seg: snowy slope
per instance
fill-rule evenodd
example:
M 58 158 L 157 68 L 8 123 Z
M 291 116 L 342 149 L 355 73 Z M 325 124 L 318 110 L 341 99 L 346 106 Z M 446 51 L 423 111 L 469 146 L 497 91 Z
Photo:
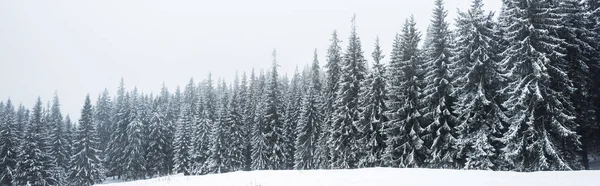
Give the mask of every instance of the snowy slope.
M 285 171 L 265 171 L 239 172 L 199 176 L 187 176 L 178 175 L 131 182 L 104 184 L 103 186 L 197 186 L 311 186 L 384 186 L 388 185 L 409 186 L 415 186 L 419 185 L 428 186 L 456 185 L 465 186 L 569 186 L 593 186 L 600 185 L 600 171 L 545 172 L 526 173 L 479 171 L 449 170 L 409 169 L 375 168 L 368 169 L 342 170 Z

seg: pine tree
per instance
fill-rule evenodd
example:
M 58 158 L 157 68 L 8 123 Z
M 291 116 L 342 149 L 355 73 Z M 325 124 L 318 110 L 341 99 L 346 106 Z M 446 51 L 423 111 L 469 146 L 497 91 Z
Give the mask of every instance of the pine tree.
M 278 79 L 279 75 L 277 70 L 278 64 L 277 66 L 276 53 L 274 49 L 273 54 L 273 62 L 269 80 L 266 86 L 265 98 L 263 120 L 262 124 L 259 128 L 260 134 L 264 136 L 266 145 L 265 149 L 270 162 L 266 165 L 268 170 L 281 170 L 286 168 L 285 163 L 286 157 L 285 152 L 284 119 L 282 115 L 283 111 L 282 104 L 282 97 L 280 88 L 280 83 Z
M 332 168 L 344 169 L 345 168 L 356 168 L 358 163 L 357 154 L 359 142 L 356 137 L 358 130 L 354 125 L 354 121 L 358 120 L 358 116 L 359 92 L 361 83 L 366 79 L 366 67 L 360 40 L 356 32 L 355 17 L 352 17 L 352 28 L 348 43 L 348 47 L 343 59 L 342 70 L 339 81 L 339 86 L 335 102 L 334 120 L 330 129 L 331 135 L 329 144 L 331 150 Z
M 18 155 L 19 147 L 19 140 L 15 129 L 16 123 L 15 112 L 13 104 L 12 106 L 12 101 L 8 99 L 4 108 L 0 110 L 0 184 L 9 186 L 16 185 L 14 181 L 18 173 L 17 170 L 17 163 L 19 159 Z
M 167 141 L 167 121 L 163 113 L 164 109 L 160 107 L 167 105 L 163 102 L 165 102 L 165 96 L 159 96 L 153 105 L 152 116 L 150 120 L 149 133 L 150 138 L 148 138 L 148 148 L 146 149 L 146 153 L 147 169 L 148 175 L 152 177 L 157 176 L 167 175 L 169 172 L 166 166 L 167 149 L 172 145 Z
M 377 38 L 375 44 L 375 48 L 372 55 L 374 61 L 372 70 L 366 79 L 363 83 L 364 85 L 360 93 L 360 113 L 359 115 L 360 119 L 355 124 L 358 131 L 359 144 L 360 142 L 358 167 L 376 167 L 383 166 L 382 157 L 386 148 L 385 142 L 387 138 L 383 131 L 383 124 L 389 120 L 384 113 L 388 110 L 386 103 L 387 99 L 385 72 L 383 65 L 380 61 L 384 58 L 379 43 L 379 38 Z
M 255 103 L 253 123 L 252 134 L 252 147 L 251 160 L 252 158 L 251 169 L 254 170 L 264 170 L 273 169 L 269 167 L 271 163 L 270 155 L 272 151 L 269 149 L 268 142 L 265 135 L 265 120 L 264 116 L 266 111 L 266 92 L 265 88 L 267 83 L 266 82 L 266 78 L 262 70 L 256 82 L 256 90 L 254 99 Z
M 563 58 L 568 65 L 567 70 L 568 75 L 573 84 L 575 91 L 570 94 L 571 100 L 575 109 L 575 118 L 574 122 L 578 124 L 577 132 L 581 137 L 581 152 L 582 162 L 585 169 L 589 169 L 588 152 L 594 137 L 594 131 L 598 129 L 595 106 L 589 103 L 594 103 L 594 79 L 599 78 L 593 74 L 595 68 L 597 68 L 600 52 L 597 47 L 598 43 L 597 34 L 588 26 L 594 22 L 593 17 L 588 17 L 584 7 L 579 1 L 571 0 L 558 1 L 558 11 L 561 15 L 560 28 L 557 36 L 565 41 L 562 45 L 566 50 Z
M 74 153 L 70 160 L 69 167 L 70 172 L 69 177 L 70 185 L 77 186 L 89 186 L 100 183 L 104 180 L 103 167 L 99 157 L 100 150 L 98 150 L 99 143 L 99 139 L 97 136 L 96 127 L 93 120 L 93 114 L 92 107 L 89 95 L 87 95 L 86 98 L 75 136 L 75 141 L 73 145 L 73 149 Z
M 227 120 L 228 126 L 227 137 L 229 138 L 226 151 L 228 155 L 229 167 L 229 171 L 240 171 L 244 170 L 245 162 L 245 158 L 244 153 L 246 142 L 246 131 L 245 126 L 243 122 L 242 111 L 243 105 L 242 107 L 241 90 L 237 73 L 236 75 L 232 94 L 228 104 L 228 115 Z
M 100 156 L 103 160 L 106 156 L 108 151 L 107 147 L 111 139 L 111 134 L 114 130 L 113 121 L 113 109 L 112 111 L 113 106 L 111 100 L 108 89 L 104 89 L 104 91 L 98 97 L 96 104 L 94 108 L 95 113 L 94 114 L 94 119 L 97 124 L 97 129 L 99 140 L 100 138 L 99 145 L 99 150 L 101 150 Z
M 507 110 L 509 128 L 500 141 L 506 146 L 501 149 L 501 157 L 508 165 L 508 169 L 521 171 L 556 170 L 569 170 L 578 168 L 574 151 L 579 145 L 579 138 L 575 131 L 577 125 L 573 120 L 572 105 L 568 96 L 573 87 L 564 68 L 565 62 L 560 57 L 564 55 L 564 48 L 560 46 L 563 42 L 553 34 L 559 25 L 559 18 L 555 8 L 551 6 L 550 2 L 539 0 L 529 1 L 510 0 L 505 1 L 510 25 L 504 27 L 509 45 L 508 49 L 503 53 L 504 59 L 501 64 L 506 76 L 510 81 L 507 87 L 502 91 L 510 97 L 502 104 Z
M 311 78 L 309 90 L 308 90 L 306 95 L 304 96 L 300 112 L 300 119 L 298 123 L 296 131 L 298 132 L 295 142 L 295 160 L 294 169 L 315 169 L 319 168 L 318 162 L 320 157 L 315 157 L 317 154 L 317 150 L 322 133 L 323 118 L 324 118 L 321 112 L 323 98 L 322 97 L 322 87 L 320 79 L 320 68 L 316 49 L 315 49 L 313 62 L 311 68 L 311 73 L 310 78 Z
M 437 168 L 454 168 L 458 167 L 456 160 L 455 162 L 457 137 L 454 127 L 457 119 L 453 114 L 454 99 L 451 95 L 453 91 L 450 67 L 451 67 L 450 56 L 451 58 L 450 33 L 448 29 L 448 24 L 445 20 L 448 12 L 444 9 L 443 0 L 436 0 L 433 12 L 433 18 L 430 27 L 431 46 L 428 49 L 427 53 L 429 60 L 426 65 L 426 69 L 427 73 L 425 79 L 427 84 L 424 90 L 425 98 L 428 107 L 424 115 L 427 120 L 426 129 L 428 134 L 423 137 L 426 145 L 430 146 L 431 155 L 427 161 L 430 167 Z
M 125 163 L 125 147 L 127 146 L 128 138 L 127 131 L 128 125 L 131 121 L 131 112 L 129 100 L 129 95 L 125 92 L 124 81 L 122 78 L 117 93 L 116 101 L 115 114 L 113 120 L 114 123 L 110 139 L 106 151 L 105 164 L 108 172 L 107 176 L 116 176 L 120 178 L 124 175 Z
M 416 28 L 416 23 L 412 15 L 410 18 L 405 21 L 401 34 L 396 35 L 392 51 L 389 69 L 387 72 L 389 76 L 388 100 L 388 113 L 389 121 L 384 124 L 384 131 L 387 136 L 385 153 L 383 156 L 384 162 L 387 166 L 396 167 L 408 167 L 413 168 L 425 166 L 425 161 L 429 154 L 429 148 L 424 144 L 422 123 L 422 114 L 423 102 L 421 101 L 422 95 L 422 80 L 420 52 L 418 48 L 421 37 L 420 33 Z
M 61 182 L 65 181 L 61 181 L 68 171 L 68 163 L 70 159 L 67 149 L 71 149 L 69 145 L 66 140 L 66 136 L 64 124 L 62 115 L 60 109 L 60 105 L 57 93 L 55 93 L 52 106 L 50 112 L 50 118 L 48 124 L 51 128 L 50 134 L 51 146 L 51 155 L 55 158 L 55 162 L 59 170 L 57 170 L 57 178 Z
M 208 168 L 211 173 L 220 173 L 229 172 L 230 165 L 230 161 L 228 151 L 230 141 L 229 140 L 229 134 L 228 134 L 231 123 L 229 123 L 229 108 L 227 104 L 229 99 L 225 84 L 224 82 L 218 86 L 218 88 L 222 94 L 222 98 L 220 100 L 220 109 L 217 121 L 213 123 L 213 126 L 211 126 L 210 140 L 211 140 L 210 152 L 210 156 L 207 164 Z
M 331 153 L 329 147 L 329 143 L 331 135 L 330 129 L 333 122 L 334 102 L 337 96 L 338 84 L 341 72 L 342 54 L 340 45 L 341 41 L 337 38 L 337 31 L 334 30 L 332 35 L 331 44 L 327 51 L 327 62 L 325 67 L 327 68 L 326 83 L 327 83 L 323 93 L 325 98 L 324 109 L 323 108 L 324 116 L 324 120 L 320 137 L 318 140 L 319 145 L 318 145 L 315 153 L 317 158 L 316 162 L 319 168 L 324 169 L 330 168 L 331 164 Z
M 291 81 L 288 91 L 287 95 L 289 96 L 288 102 L 286 110 L 285 126 L 286 156 L 286 168 L 290 169 L 294 168 L 294 157 L 296 149 L 295 143 L 297 135 L 296 129 L 299 124 L 300 116 L 300 110 L 302 97 L 301 96 L 301 79 L 300 74 L 297 67 L 296 68 L 295 73 Z
M 253 70 L 250 77 L 250 84 L 251 85 L 247 86 L 247 80 L 246 73 L 243 74 L 240 92 L 240 110 L 242 117 L 242 121 L 244 124 L 243 132 L 244 138 L 244 166 L 243 171 L 250 171 L 252 164 L 252 130 L 254 125 L 255 103 L 254 98 L 255 96 L 254 91 L 255 93 L 256 79 Z
M 174 143 L 174 168 L 173 172 L 178 173 L 182 173 L 187 176 L 191 174 L 192 169 L 191 167 L 193 162 L 192 161 L 191 153 L 192 143 L 192 126 L 193 119 L 190 108 L 187 106 L 183 106 L 177 124 L 177 129 L 175 134 Z
M 204 86 L 204 96 L 202 96 L 202 102 L 198 106 L 202 108 L 194 112 L 197 112 L 199 116 L 195 116 L 200 121 L 195 121 L 196 126 L 193 130 L 193 151 L 192 155 L 194 164 L 193 167 L 193 174 L 202 174 L 207 173 L 209 166 L 208 168 L 207 162 L 210 157 L 211 139 L 211 132 L 212 128 L 217 120 L 218 115 L 217 110 L 217 96 L 213 87 L 213 82 L 211 73 L 208 77 Z M 189 96 L 184 99 L 198 100 L 194 102 L 200 102 L 200 98 L 190 98 Z
M 128 180 L 133 180 L 144 179 L 146 174 L 146 170 L 145 168 L 146 164 L 145 159 L 145 150 L 143 146 L 144 139 L 143 128 L 144 127 L 142 122 L 143 116 L 141 109 L 142 105 L 142 99 L 137 93 L 137 88 L 135 88 L 130 97 L 128 103 L 131 107 L 128 112 L 130 113 L 130 122 L 127 126 L 126 130 L 127 138 L 127 144 L 124 149 L 124 173 L 124 178 Z
M 181 102 L 181 91 L 178 85 L 174 94 L 170 96 L 170 100 L 168 103 L 168 110 L 167 114 L 166 119 L 168 123 L 168 133 L 166 134 L 167 138 L 167 143 L 169 148 L 165 150 L 166 152 L 165 162 L 166 167 L 166 171 L 164 171 L 169 173 L 167 174 L 172 174 L 175 164 L 175 140 L 178 124 L 179 117 L 181 113 L 181 106 L 183 105 Z
M 52 173 L 55 167 L 54 161 L 49 152 L 49 146 L 47 137 L 48 135 L 47 128 L 42 121 L 43 114 L 42 111 L 42 103 L 39 96 L 32 112 L 30 121 L 26 128 L 26 130 L 18 157 L 20 158 L 17 164 L 17 171 L 18 173 L 14 181 L 18 185 L 33 185 L 38 186 L 54 185 L 59 184 Z
M 457 19 L 458 35 L 456 50 L 456 56 L 454 56 L 455 69 L 454 74 L 456 78 L 454 83 L 457 87 L 455 94 L 458 99 L 455 113 L 461 118 L 457 128 L 460 139 L 458 143 L 458 154 L 457 158 L 466 169 L 473 169 L 490 170 L 497 169 L 495 161 L 499 147 L 493 137 L 500 137 L 502 127 L 502 111 L 497 98 L 497 92 L 500 87 L 499 82 L 502 78 L 497 71 L 498 67 L 497 57 L 498 51 L 498 45 L 494 30 L 493 14 L 485 14 L 482 0 L 474 0 L 468 12 L 460 12 Z

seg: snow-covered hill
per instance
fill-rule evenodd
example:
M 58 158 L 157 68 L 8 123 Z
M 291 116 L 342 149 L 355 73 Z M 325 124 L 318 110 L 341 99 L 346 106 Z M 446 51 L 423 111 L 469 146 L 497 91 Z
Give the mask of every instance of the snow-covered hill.
M 409 169 L 375 168 L 367 169 L 345 170 L 322 170 L 300 171 L 265 171 L 239 172 L 199 176 L 186 176 L 178 175 L 131 182 L 104 184 L 103 186 L 224 186 L 385 186 L 389 185 L 398 186 L 448 186 L 452 185 L 467 186 L 596 186 L 600 184 L 600 171 L 543 172 L 528 173 L 506 172 L 447 170 Z

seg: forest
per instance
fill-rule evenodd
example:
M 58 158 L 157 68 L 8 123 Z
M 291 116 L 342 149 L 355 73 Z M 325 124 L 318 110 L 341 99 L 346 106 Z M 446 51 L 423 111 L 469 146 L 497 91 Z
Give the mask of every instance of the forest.
M 436 0 L 431 21 L 427 30 L 419 31 L 413 17 L 406 19 L 393 40 L 393 49 L 387 53 L 381 50 L 377 38 L 374 51 L 364 52 L 353 16 L 351 20 L 350 36 L 342 43 L 335 30 L 331 35 L 325 62 L 320 62 L 315 48 L 314 60 L 288 77 L 278 73 L 277 53 L 273 49 L 271 69 L 236 72 L 232 82 L 210 76 L 200 80 L 192 79 L 182 88 L 169 89 L 166 85 L 156 94 L 126 89 L 123 78 L 114 96 L 106 88 L 93 103 L 88 93 L 77 122 L 61 113 L 58 95 L 46 105 L 39 97 L 32 109 L 8 100 L 0 102 L 0 185 L 63 186 L 87 186 L 103 182 L 108 177 L 125 180 L 136 180 L 174 174 L 199 175 L 239 171 L 266 170 L 349 169 L 376 167 L 452 169 L 531 172 L 535 171 L 584 170 L 589 168 L 589 155 L 600 152 L 600 0 L 504 0 L 500 12 L 488 12 L 483 9 L 484 0 L 474 0 L 469 10 L 460 10 L 457 18 L 448 18 L 443 0 Z

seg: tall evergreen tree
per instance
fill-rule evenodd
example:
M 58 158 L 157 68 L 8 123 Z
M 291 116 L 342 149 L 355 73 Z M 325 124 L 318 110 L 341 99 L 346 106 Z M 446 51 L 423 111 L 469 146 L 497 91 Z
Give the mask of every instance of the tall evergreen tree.
M 294 167 L 294 157 L 296 149 L 295 143 L 297 134 L 296 127 L 298 126 L 300 118 L 301 110 L 300 110 L 302 98 L 301 95 L 301 79 L 300 74 L 297 67 L 296 68 L 295 73 L 291 81 L 289 89 L 287 94 L 289 97 L 287 106 L 286 111 L 285 126 L 285 130 L 286 162 L 286 168 L 290 169 Z
M 111 101 L 111 97 L 110 97 L 108 89 L 104 89 L 104 91 L 98 97 L 96 104 L 94 108 L 95 113 L 94 114 L 94 119 L 97 124 L 97 129 L 99 140 L 100 138 L 99 145 L 99 150 L 101 150 L 100 157 L 105 158 L 108 151 L 107 147 L 111 139 L 111 134 L 114 130 L 113 121 L 113 110 L 112 112 L 113 105 Z
M 457 158 L 466 169 L 474 169 L 491 170 L 496 169 L 496 160 L 499 147 L 493 137 L 500 137 L 502 125 L 502 112 L 497 94 L 500 87 L 499 82 L 502 78 L 497 71 L 498 67 L 497 57 L 498 51 L 498 45 L 494 30 L 493 14 L 485 14 L 482 0 L 474 0 L 468 12 L 460 12 L 457 19 L 458 35 L 456 51 L 454 58 L 456 79 L 454 83 L 457 87 L 455 94 L 458 99 L 455 113 L 459 116 L 460 120 L 457 127 L 460 138 L 458 145 L 459 152 Z
M 375 44 L 375 48 L 372 55 L 374 61 L 372 69 L 364 82 L 360 94 L 360 119 L 355 124 L 358 130 L 358 134 L 357 134 L 360 146 L 359 150 L 359 156 L 358 167 L 376 167 L 383 166 L 382 157 L 386 148 L 385 142 L 387 137 L 383 132 L 383 124 L 389 120 L 385 114 L 388 109 L 386 103 L 387 99 L 387 95 L 385 73 L 384 67 L 381 61 L 384 57 L 379 44 L 379 38 L 377 38 Z
M 231 136 L 228 132 L 231 124 L 229 118 L 229 109 L 228 105 L 229 97 L 227 92 L 225 83 L 224 82 L 218 86 L 222 94 L 222 98 L 220 100 L 220 109 L 217 121 L 213 123 L 211 127 L 210 138 L 211 142 L 210 145 L 210 155 L 207 164 L 208 168 L 211 173 L 220 173 L 229 172 L 230 164 L 230 159 L 228 151 L 231 147 L 229 146 L 231 141 L 229 140 Z
M 581 137 L 581 152 L 582 162 L 585 169 L 589 169 L 588 152 L 594 139 L 594 133 L 600 128 L 596 116 L 596 109 L 594 104 L 589 104 L 594 102 L 594 80 L 600 77 L 594 74 L 595 69 L 598 68 L 598 62 L 600 59 L 600 52 L 597 46 L 599 41 L 597 34 L 589 25 L 594 24 L 595 21 L 593 17 L 588 17 L 584 5 L 580 1 L 572 0 L 565 0 L 563 1 L 556 1 L 558 7 L 558 12 L 561 16 L 560 24 L 561 26 L 558 31 L 558 37 L 564 40 L 563 46 L 566 50 L 563 58 L 568 66 L 566 70 L 575 90 L 570 95 L 575 110 L 574 114 L 575 118 L 574 122 L 578 124 L 577 132 Z
M 342 55 L 340 43 L 341 43 L 337 36 L 337 31 L 334 30 L 331 40 L 331 43 L 327 51 L 327 62 L 325 67 L 327 68 L 326 83 L 327 83 L 323 93 L 325 98 L 324 109 L 323 108 L 324 116 L 324 121 L 322 125 L 322 133 L 318 141 L 319 144 L 315 152 L 317 160 L 318 168 L 325 169 L 330 168 L 331 163 L 329 143 L 331 135 L 330 129 L 333 122 L 334 102 L 336 99 L 339 86 L 338 84 L 341 72 Z
M 300 118 L 296 130 L 298 134 L 295 141 L 295 160 L 294 169 L 315 169 L 319 168 L 318 162 L 320 157 L 315 157 L 317 154 L 317 150 L 322 133 L 322 127 L 324 120 L 323 114 L 321 109 L 323 108 L 322 87 L 320 77 L 320 68 L 316 49 L 315 49 L 313 62 L 311 68 L 311 74 L 310 76 L 311 80 L 309 89 L 303 99 L 300 112 Z
M 426 166 L 425 161 L 429 155 L 429 149 L 424 143 L 423 136 L 425 132 L 422 125 L 422 110 L 423 106 L 422 97 L 422 84 L 421 61 L 420 53 L 418 46 L 421 39 L 421 34 L 416 28 L 416 23 L 413 16 L 412 16 L 404 22 L 402 33 L 397 35 L 393 47 L 388 74 L 390 75 L 388 93 L 388 116 L 390 120 L 384 124 L 384 128 L 385 134 L 389 137 L 386 141 L 386 150 L 383 156 L 386 165 L 394 167 L 408 167 L 413 168 Z
M 242 108 L 241 89 L 239 83 L 239 79 L 236 73 L 236 77 L 234 81 L 233 90 L 227 106 L 228 107 L 227 120 L 228 125 L 226 129 L 227 129 L 228 138 L 227 150 L 229 165 L 229 171 L 240 171 L 244 170 L 245 163 L 245 159 L 244 152 L 246 145 L 245 141 L 246 139 L 246 131 L 242 115 Z
M 448 29 L 448 24 L 445 20 L 447 16 L 447 12 L 444 7 L 443 0 L 436 0 L 433 12 L 433 18 L 430 27 L 431 46 L 427 50 L 428 60 L 426 66 L 427 73 L 425 79 L 427 84 L 424 90 L 425 99 L 428 107 L 424 115 L 427 121 L 426 128 L 428 134 L 424 136 L 425 144 L 430 146 L 431 155 L 427 161 L 430 167 L 441 168 L 455 168 L 459 166 L 455 160 L 456 152 L 457 135 L 454 129 L 457 119 L 453 114 L 454 99 L 451 95 L 453 91 L 450 67 L 451 67 L 450 56 L 451 58 L 450 33 Z
M 131 105 L 129 112 L 130 114 L 130 122 L 127 126 L 126 131 L 127 136 L 127 140 L 124 153 L 124 160 L 125 164 L 123 165 L 125 170 L 124 174 L 124 178 L 129 180 L 130 179 L 135 180 L 140 179 L 144 179 L 146 174 L 145 148 L 143 147 L 144 139 L 144 127 L 142 121 L 144 116 L 141 111 L 142 103 L 142 97 L 138 95 L 136 87 L 131 94 L 128 104 Z
M 149 176 L 157 176 L 166 175 L 170 172 L 166 164 L 167 150 L 170 148 L 171 144 L 167 141 L 168 129 L 167 121 L 164 116 L 163 111 L 167 111 L 160 107 L 167 105 L 164 102 L 165 96 L 159 96 L 153 105 L 152 112 L 152 116 L 150 120 L 149 133 L 150 138 L 148 138 L 148 147 L 146 150 L 147 171 Z
M 104 180 L 103 167 L 99 155 L 100 150 L 98 149 L 99 143 L 98 133 L 95 131 L 96 127 L 94 123 L 92 107 L 89 95 L 87 95 L 86 98 L 75 136 L 75 140 L 73 147 L 74 155 L 70 158 L 69 169 L 70 170 L 69 177 L 70 185 L 77 186 L 89 186 L 100 183 Z
M 106 149 L 106 156 L 104 161 L 108 172 L 107 176 L 116 176 L 120 179 L 124 174 L 126 161 L 125 158 L 125 148 L 127 145 L 128 140 L 127 129 L 128 125 L 131 121 L 131 111 L 130 107 L 129 96 L 125 90 L 124 80 L 122 78 L 117 92 L 116 102 L 115 113 L 113 120 L 113 127 L 111 135 L 110 140 Z
M 283 104 L 282 96 L 280 87 L 279 76 L 277 69 L 278 66 L 276 58 L 276 52 L 274 49 L 273 54 L 273 64 L 270 73 L 270 77 L 266 86 L 265 99 L 265 113 L 261 116 L 264 117 L 264 122 L 260 129 L 266 140 L 267 149 L 270 151 L 268 155 L 270 162 L 267 166 L 269 170 L 278 170 L 285 169 L 286 154 L 285 153 L 285 142 L 283 110 L 282 104 Z
M 555 8 L 548 1 L 536 0 L 530 1 L 506 0 L 507 14 L 510 24 L 505 28 L 509 45 L 503 54 L 502 68 L 506 71 L 504 75 L 511 79 L 508 85 L 503 91 L 510 96 L 502 105 L 507 109 L 509 128 L 500 141 L 505 145 L 501 152 L 501 157 L 508 165 L 508 169 L 520 171 L 557 170 L 569 170 L 578 168 L 576 161 L 575 150 L 579 145 L 579 138 L 575 131 L 577 125 L 574 121 L 572 106 L 568 96 L 573 87 L 567 76 L 567 72 L 563 68 L 565 64 L 560 57 L 564 55 L 564 48 L 560 46 L 563 42 L 553 34 L 559 25 L 559 18 Z
M 189 98 L 189 96 L 184 99 L 192 101 L 189 102 L 198 102 L 198 110 L 192 112 L 199 114 L 195 118 L 199 121 L 195 121 L 195 127 L 193 130 L 193 163 L 194 174 L 203 174 L 207 172 L 209 168 L 207 164 L 210 157 L 211 139 L 211 130 L 218 118 L 217 105 L 218 107 L 217 99 L 217 95 L 213 87 L 212 75 L 210 73 L 204 85 L 203 97 L 194 98 Z M 191 94 L 191 92 L 187 94 Z
M 37 101 L 32 111 L 30 120 L 26 130 L 23 143 L 22 143 L 18 157 L 20 158 L 17 164 L 17 171 L 18 173 L 14 181 L 18 185 L 24 185 L 47 186 L 59 184 L 52 173 L 55 167 L 53 160 L 54 158 L 50 155 L 49 150 L 48 131 L 45 123 L 42 122 L 43 113 L 42 112 L 42 103 L 40 98 L 38 97 Z
M 351 33 L 349 38 L 348 47 L 343 59 L 342 70 L 339 81 L 339 86 L 335 102 L 334 120 L 330 129 L 331 135 L 329 144 L 331 150 L 332 168 L 344 169 L 345 168 L 356 168 L 358 162 L 357 155 L 359 142 L 356 137 L 358 130 L 354 125 L 354 121 L 358 120 L 359 92 L 361 83 L 366 79 L 366 61 L 364 57 L 360 40 L 356 33 L 355 16 L 352 19 Z
M 66 140 L 65 126 L 64 126 L 62 114 L 60 110 L 60 105 L 58 95 L 55 93 L 52 106 L 50 112 L 50 118 L 47 124 L 52 128 L 50 132 L 51 152 L 52 156 L 55 158 L 55 162 L 58 168 L 60 168 L 57 173 L 57 179 L 61 180 L 68 171 L 68 163 L 70 159 L 67 149 L 71 149 L 69 145 Z
M 266 78 L 263 72 L 261 71 L 259 76 L 257 79 L 255 88 L 256 90 L 254 99 L 255 103 L 253 123 L 252 133 L 252 150 L 251 157 L 252 161 L 251 168 L 253 170 L 262 170 L 273 169 L 269 167 L 271 162 L 269 158 L 271 152 L 267 144 L 267 140 L 265 136 L 265 118 L 263 117 L 266 110 L 266 102 L 264 101 L 266 97 L 266 92 L 265 88 L 267 83 L 266 82 Z
M 0 112 L 0 184 L 9 186 L 16 185 L 14 181 L 18 173 L 17 170 L 18 155 L 19 141 L 15 128 L 16 124 L 16 116 L 14 108 L 10 99 L 8 99 L 5 106 Z

